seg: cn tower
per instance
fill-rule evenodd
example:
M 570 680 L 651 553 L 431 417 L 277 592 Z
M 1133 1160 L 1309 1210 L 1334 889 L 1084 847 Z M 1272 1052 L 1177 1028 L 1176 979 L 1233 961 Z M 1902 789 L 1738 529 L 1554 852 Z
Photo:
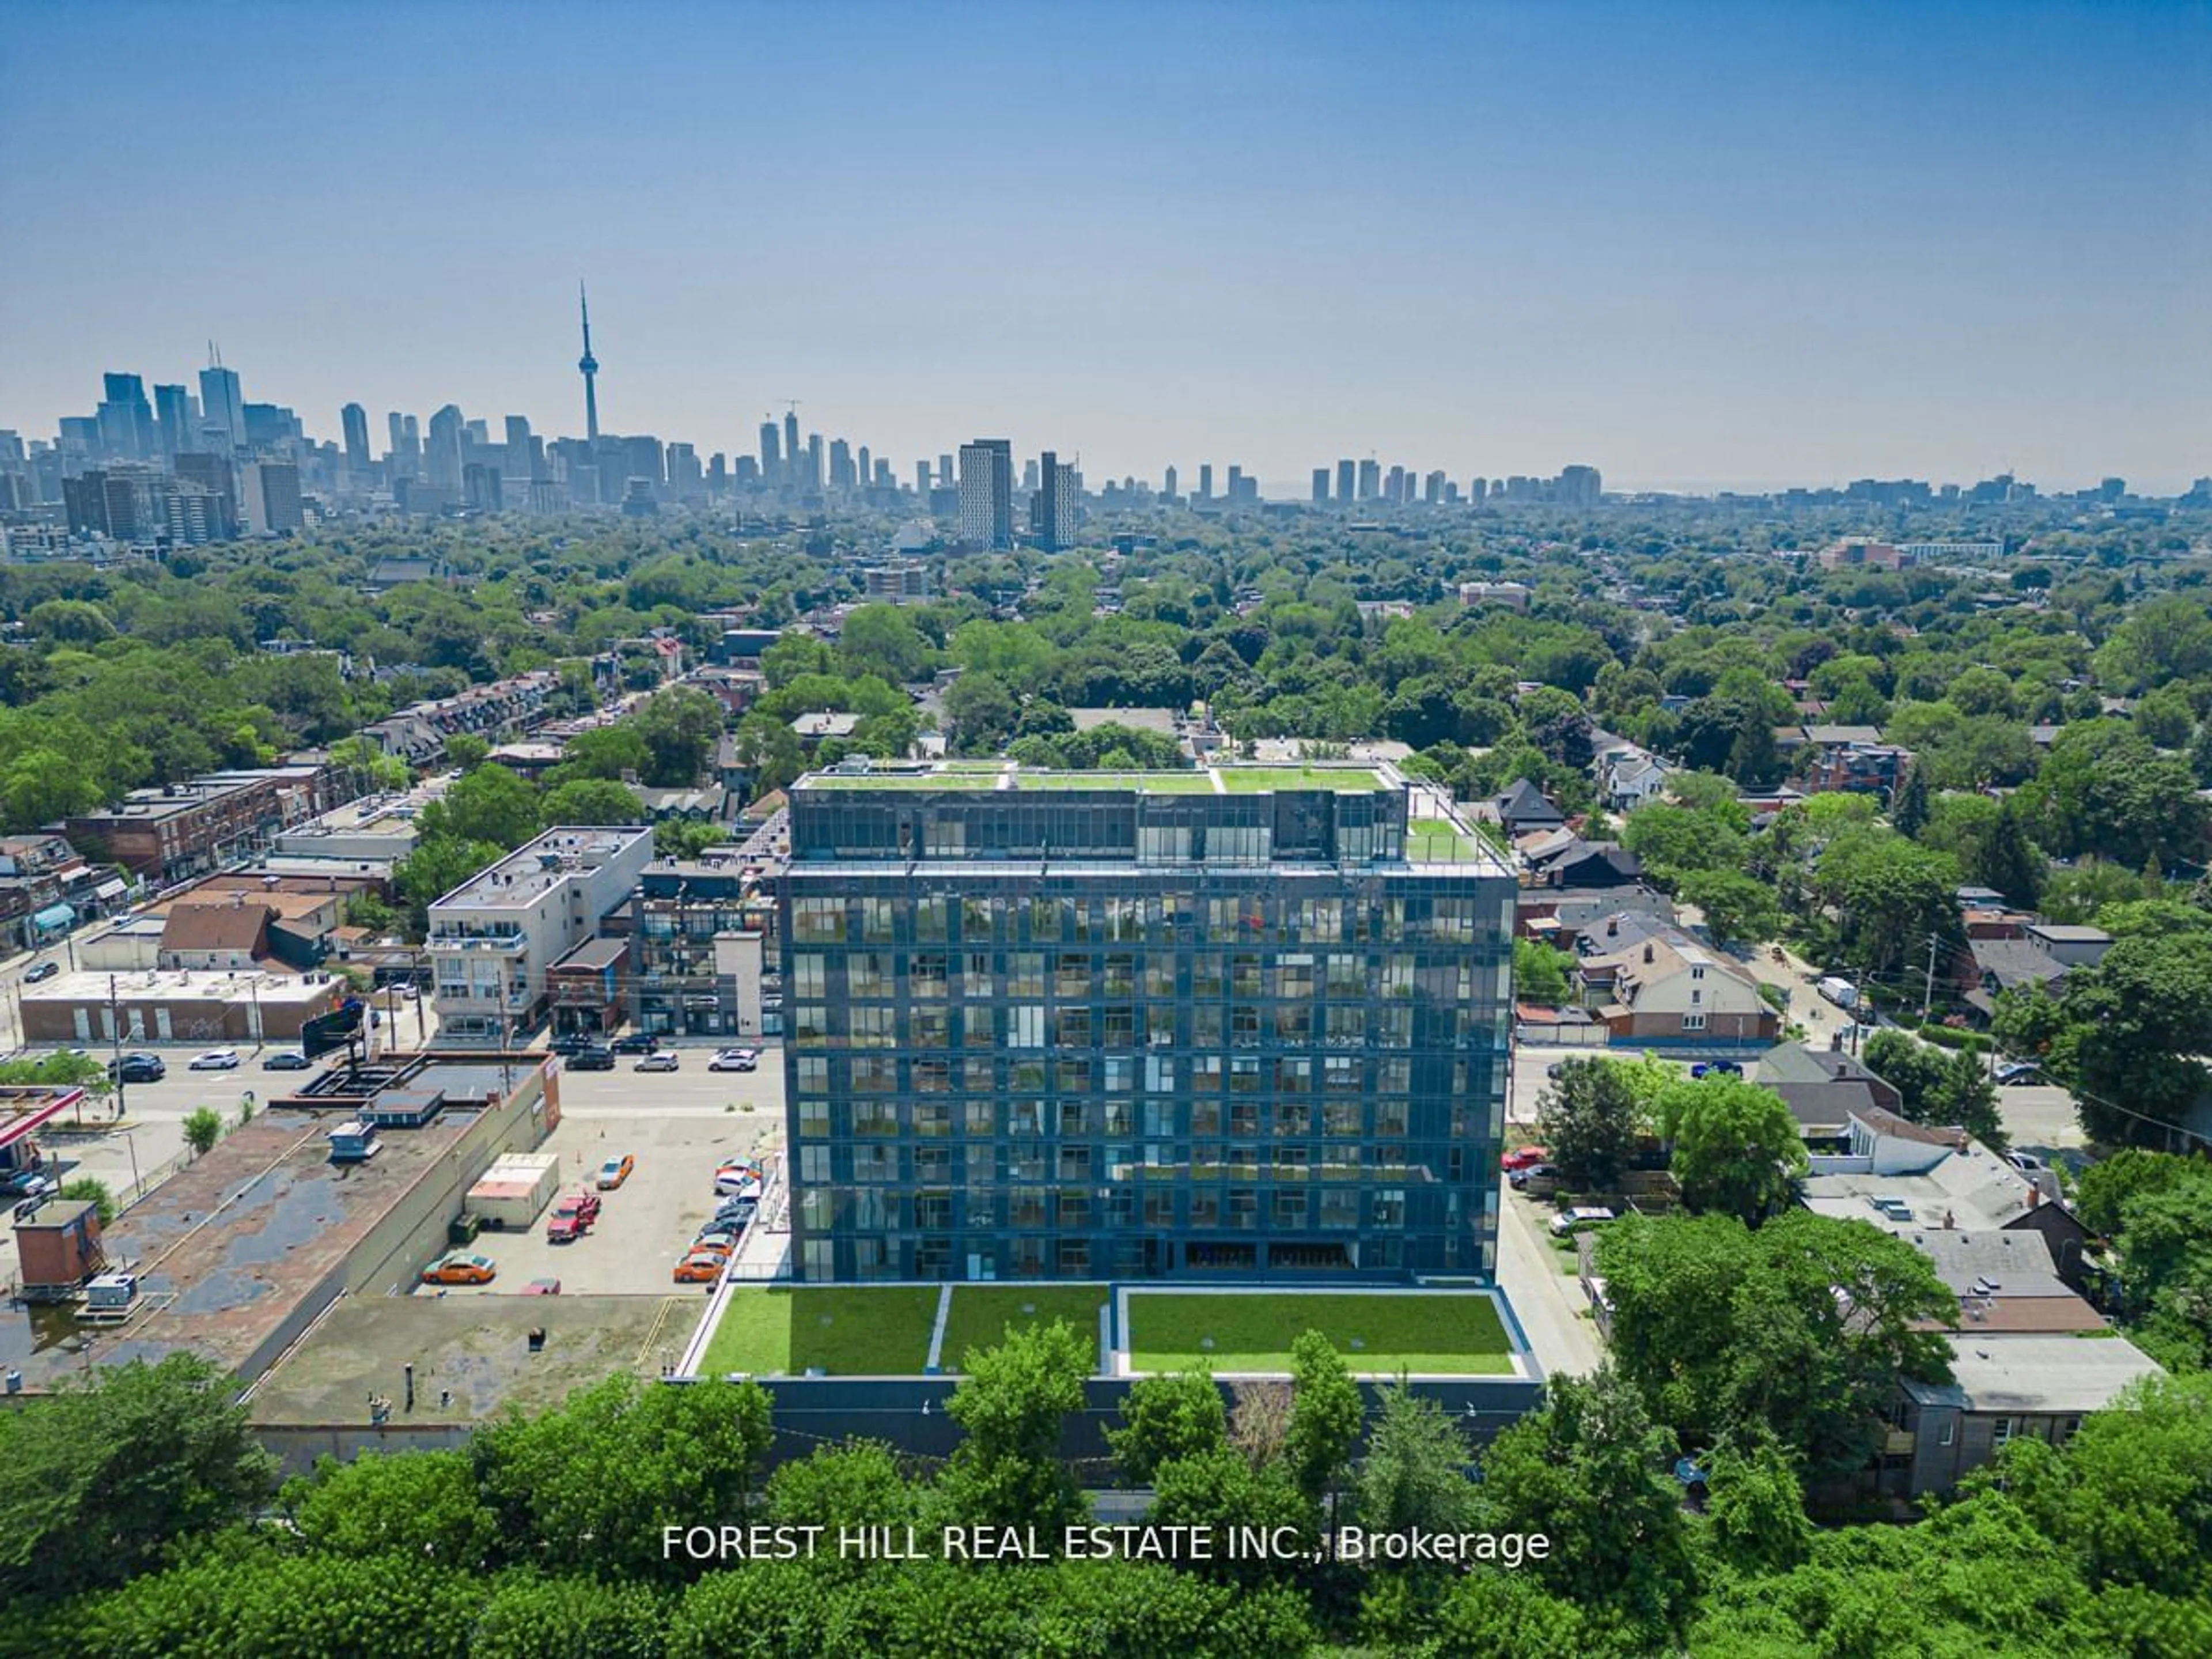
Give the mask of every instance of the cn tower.
M 585 386 L 587 440 L 595 444 L 599 434 L 596 403 L 595 377 L 599 366 L 591 349 L 587 299 L 583 283 L 580 281 L 580 307 L 581 316 L 583 350 L 578 367 L 583 376 Z

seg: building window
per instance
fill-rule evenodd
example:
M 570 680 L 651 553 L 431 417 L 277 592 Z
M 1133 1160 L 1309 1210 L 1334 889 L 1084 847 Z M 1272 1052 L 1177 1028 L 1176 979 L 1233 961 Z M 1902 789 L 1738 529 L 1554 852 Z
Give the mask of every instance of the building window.
M 2019 1431 L 2019 1419 L 2012 1417 L 1996 1419 L 1993 1425 L 1991 1443 L 1993 1449 L 2003 1448 Z
M 1938 1439 L 1939 1446 L 1948 1447 L 1954 1444 L 1955 1436 L 1956 1419 L 1948 1417 L 1942 1422 Z
M 1704 1012 L 1686 1013 L 1681 1018 L 1681 1028 L 1685 1032 L 1704 1030 L 1706 1026 L 1706 1016 Z

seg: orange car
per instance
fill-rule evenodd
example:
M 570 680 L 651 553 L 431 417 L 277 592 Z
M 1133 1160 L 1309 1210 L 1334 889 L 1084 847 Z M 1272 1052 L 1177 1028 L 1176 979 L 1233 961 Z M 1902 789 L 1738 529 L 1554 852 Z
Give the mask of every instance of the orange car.
M 713 1283 L 720 1278 L 728 1259 L 726 1255 L 708 1250 L 697 1250 L 689 1254 L 677 1264 L 673 1273 L 674 1282 L 681 1284 Z
M 595 1186 L 603 1190 L 610 1190 L 620 1188 L 632 1174 L 635 1167 L 635 1158 L 625 1154 L 605 1161 L 598 1170 Z
M 422 1279 L 424 1284 L 443 1285 L 489 1284 L 495 1277 L 496 1265 L 491 1258 L 479 1254 L 456 1252 L 444 1256 L 422 1271 Z

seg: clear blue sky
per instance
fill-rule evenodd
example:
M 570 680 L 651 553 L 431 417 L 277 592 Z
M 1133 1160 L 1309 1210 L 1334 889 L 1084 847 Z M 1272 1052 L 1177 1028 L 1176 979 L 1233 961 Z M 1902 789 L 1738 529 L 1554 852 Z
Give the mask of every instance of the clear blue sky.
M 1589 5 L 921 4 L 95 4 L 9 8 L 0 43 L 0 423 L 38 436 L 95 402 L 103 369 L 189 380 L 212 335 L 253 398 L 289 404 L 326 437 L 344 400 L 365 404 L 380 449 L 386 410 L 528 415 L 540 432 L 581 429 L 574 283 L 591 281 L 604 425 L 744 450 L 764 413 L 800 398 L 802 422 L 910 464 L 981 433 L 1081 454 L 1090 477 L 1231 462 L 1285 483 L 1342 454 L 1494 476 L 1591 461 L 1619 484 L 1813 482 L 1905 474 L 1966 480 L 2008 467 L 2052 488 L 2116 471 L 2163 489 L 2212 468 L 2212 3 Z

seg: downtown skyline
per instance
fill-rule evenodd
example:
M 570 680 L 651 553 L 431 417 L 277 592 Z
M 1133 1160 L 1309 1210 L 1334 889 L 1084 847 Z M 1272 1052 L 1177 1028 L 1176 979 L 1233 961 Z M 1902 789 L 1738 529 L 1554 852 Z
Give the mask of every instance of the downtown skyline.
M 590 281 L 602 427 L 744 453 L 759 421 L 798 399 L 808 428 L 864 434 L 905 464 L 987 431 L 1083 457 L 1094 477 L 1239 461 L 1273 495 L 1301 495 L 1309 470 L 1348 454 L 1492 476 L 1595 462 L 1619 489 L 1766 488 L 1897 475 L 1971 480 L 2008 471 L 2062 489 L 2121 472 L 2146 494 L 2179 491 L 2212 467 L 2212 323 L 2189 289 L 2212 252 L 2212 142 L 2186 91 L 2212 66 L 2205 9 L 1964 8 L 1938 21 L 1895 9 L 1701 12 L 1694 21 L 1613 8 L 1133 9 L 1036 19 L 987 9 L 950 21 L 854 4 L 827 45 L 774 10 L 661 8 L 612 20 L 567 6 L 455 15 L 432 59 L 383 12 L 339 4 L 273 32 L 264 8 L 115 8 L 122 26 L 97 40 L 66 12 L 22 19 L 0 62 L 0 203 L 15 222 L 60 222 L 100 198 L 161 257 L 93 262 L 31 246 L 0 298 L 15 318 L 0 426 L 46 436 L 107 371 L 187 380 L 211 336 L 253 384 L 334 437 L 340 407 L 524 415 L 544 433 L 582 433 L 574 282 Z M 135 108 L 188 83 L 203 107 L 244 110 L 291 143 L 225 153 L 216 176 L 267 210 L 241 216 L 192 210 L 198 158 L 125 123 L 69 123 L 94 84 Z

